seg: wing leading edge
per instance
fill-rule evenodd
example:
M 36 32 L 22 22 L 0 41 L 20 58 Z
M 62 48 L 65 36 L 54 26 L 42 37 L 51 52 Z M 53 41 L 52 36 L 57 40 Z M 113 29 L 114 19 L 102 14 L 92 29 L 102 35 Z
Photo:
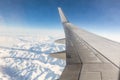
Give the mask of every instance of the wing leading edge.
M 120 53 L 120 44 L 99 36 L 76 27 L 69 22 L 66 18 L 61 8 L 58 8 L 59 13 L 60 15 L 61 21 L 63 25 L 65 33 L 66 41 L 66 64 L 67 64 L 60 78 L 60 80 L 119 80 L 119 71 Z

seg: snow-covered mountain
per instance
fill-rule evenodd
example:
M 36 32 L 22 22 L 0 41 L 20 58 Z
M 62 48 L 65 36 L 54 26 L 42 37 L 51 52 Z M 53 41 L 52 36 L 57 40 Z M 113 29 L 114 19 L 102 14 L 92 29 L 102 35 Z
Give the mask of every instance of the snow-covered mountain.
M 60 44 L 54 43 L 54 40 L 57 38 L 49 37 L 31 36 L 24 36 L 20 35 L 22 36 L 6 37 L 0 36 L 1 40 L 0 41 L 2 43 L 9 44 L 13 44 L 10 46 L 5 46 L 2 44 L 0 46 L 0 80 L 55 80 L 59 78 L 65 66 L 65 62 L 66 61 L 55 58 L 53 58 L 48 54 L 52 53 L 65 50 L 65 46 L 64 44 Z

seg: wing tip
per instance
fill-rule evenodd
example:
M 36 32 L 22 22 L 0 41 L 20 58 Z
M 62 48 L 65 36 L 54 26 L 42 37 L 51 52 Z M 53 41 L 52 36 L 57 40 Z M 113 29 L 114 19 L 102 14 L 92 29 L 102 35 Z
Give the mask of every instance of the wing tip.
M 63 12 L 61 8 L 62 7 L 58 7 L 59 14 L 61 19 L 61 22 L 64 23 L 69 22 Z

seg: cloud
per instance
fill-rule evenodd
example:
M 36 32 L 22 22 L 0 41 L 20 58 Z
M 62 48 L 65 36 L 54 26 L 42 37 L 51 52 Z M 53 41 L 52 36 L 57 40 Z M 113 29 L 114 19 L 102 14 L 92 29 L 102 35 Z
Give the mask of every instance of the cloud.
M 119 34 L 103 34 L 101 35 L 111 40 L 116 41 L 120 43 L 120 34 L 119 36 L 120 32 Z
M 111 40 L 115 41 L 120 43 L 120 34 L 119 36 L 120 32 L 114 32 L 110 31 L 112 32 L 107 31 L 103 32 L 105 31 L 96 31 L 98 30 L 92 31 L 91 29 L 91 33 L 92 32 L 99 35 Z
M 12 36 L 20 35 L 24 35 L 37 36 L 51 36 L 55 37 L 59 36 L 60 37 L 64 37 L 64 31 L 63 30 L 55 29 L 30 29 L 32 28 L 28 29 L 30 28 L 16 27 L 7 27 L 3 26 L 5 27 L 0 27 L 0 34 L 5 35 L 14 35 Z

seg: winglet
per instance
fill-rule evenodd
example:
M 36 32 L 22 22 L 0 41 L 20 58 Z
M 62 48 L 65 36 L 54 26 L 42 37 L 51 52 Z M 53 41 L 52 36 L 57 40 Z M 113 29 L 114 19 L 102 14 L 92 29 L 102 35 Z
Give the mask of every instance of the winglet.
M 69 22 L 66 18 L 61 8 L 59 6 L 58 9 L 61 20 L 61 22 L 64 23 Z

